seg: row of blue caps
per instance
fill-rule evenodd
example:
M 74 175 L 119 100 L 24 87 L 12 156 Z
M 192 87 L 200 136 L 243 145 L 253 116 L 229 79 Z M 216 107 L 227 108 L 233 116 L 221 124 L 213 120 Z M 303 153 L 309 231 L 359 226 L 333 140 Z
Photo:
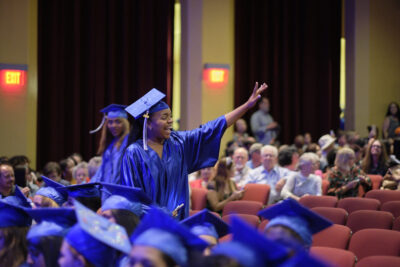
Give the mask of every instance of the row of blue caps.
M 65 235 L 65 227 L 73 225 L 78 217 L 79 223 L 66 235 L 66 240 L 75 247 L 79 247 L 78 251 L 92 260 L 95 265 L 99 251 L 106 255 L 106 245 L 128 254 L 131 246 L 125 231 L 121 226 L 112 223 L 96 214 L 79 203 L 75 202 L 76 213 L 71 209 L 62 208 L 58 209 L 47 208 L 34 210 L 29 208 L 30 204 L 16 186 L 15 196 L 8 197 L 0 201 L 0 223 L 8 219 L 15 220 L 23 218 L 25 222 L 32 217 L 38 222 L 42 222 L 29 232 L 28 238 L 44 234 Z M 208 245 L 196 236 L 203 234 L 218 237 L 226 235 L 230 230 L 228 225 L 220 219 L 206 210 L 184 220 L 180 224 L 161 210 L 152 207 L 132 236 L 131 239 L 134 244 L 152 246 L 158 248 L 184 267 L 187 260 L 185 251 L 185 247 L 202 250 Z M 259 266 L 260 262 L 272 262 L 281 261 L 287 256 L 287 249 L 265 238 L 245 223 L 238 219 L 232 219 L 233 241 L 219 245 L 214 250 L 214 254 L 222 254 L 230 256 L 236 259 L 245 266 Z M 270 224 L 278 223 L 280 218 L 291 217 L 296 218 L 295 223 L 302 219 L 300 230 L 308 233 L 299 233 L 300 236 L 311 235 L 331 225 L 330 222 L 292 200 L 287 200 L 279 204 L 264 210 L 258 214 L 270 220 Z M 93 239 L 90 246 L 79 246 L 87 243 L 88 239 Z M 212 225 L 212 227 L 195 228 L 200 225 Z M 292 229 L 296 229 L 299 225 L 287 225 Z M 191 227 L 192 232 L 185 228 L 181 224 Z M 58 225 L 49 225 L 49 222 L 56 222 Z M 285 219 L 280 224 L 290 223 Z M 26 223 L 20 226 L 27 226 L 31 223 Z M 106 260 L 102 259 L 99 264 Z

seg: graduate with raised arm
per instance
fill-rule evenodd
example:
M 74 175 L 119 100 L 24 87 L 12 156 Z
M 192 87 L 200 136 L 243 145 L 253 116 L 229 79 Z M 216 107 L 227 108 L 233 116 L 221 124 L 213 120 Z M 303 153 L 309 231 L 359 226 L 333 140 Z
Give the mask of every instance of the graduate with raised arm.
M 154 89 L 125 109 L 135 118 L 135 124 L 131 133 L 130 142 L 123 157 L 121 171 L 121 184 L 134 187 L 139 187 L 158 205 L 165 208 L 180 220 L 189 216 L 189 199 L 188 174 L 207 167 L 214 166 L 218 159 L 221 139 L 226 129 L 230 126 L 246 112 L 255 105 L 261 94 L 267 87 L 265 83 L 259 87 L 257 82 L 252 93 L 244 104 L 230 112 L 193 130 L 187 131 L 172 131 L 172 117 L 171 110 L 165 102 L 161 101 L 166 95 Z M 183 209 L 177 210 L 178 205 Z

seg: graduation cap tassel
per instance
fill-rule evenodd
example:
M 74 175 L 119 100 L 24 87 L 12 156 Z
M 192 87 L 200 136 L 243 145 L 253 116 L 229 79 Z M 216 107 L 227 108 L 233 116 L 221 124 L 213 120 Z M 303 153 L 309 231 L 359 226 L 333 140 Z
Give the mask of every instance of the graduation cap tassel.
M 101 124 L 94 130 L 89 131 L 90 135 L 91 134 L 98 132 L 103 126 L 105 122 L 106 118 L 106 116 L 103 116 L 103 118 Z
M 144 150 L 148 151 L 147 140 L 147 121 L 149 117 L 149 111 L 148 111 L 142 116 L 146 119 L 144 119 L 143 132 L 143 146 Z

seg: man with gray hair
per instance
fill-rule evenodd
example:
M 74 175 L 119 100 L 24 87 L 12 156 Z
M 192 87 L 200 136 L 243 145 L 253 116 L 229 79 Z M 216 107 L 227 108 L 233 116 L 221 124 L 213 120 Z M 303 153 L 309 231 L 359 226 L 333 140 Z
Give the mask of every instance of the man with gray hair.
M 284 184 L 285 178 L 290 172 L 290 171 L 277 165 L 278 152 L 277 148 L 271 145 L 266 145 L 261 149 L 262 165 L 253 170 L 249 174 L 248 183 L 266 184 L 270 186 L 271 188 L 268 204 L 272 204 L 280 199 L 280 192 Z
M 253 143 L 255 144 L 251 145 L 249 149 L 250 159 L 246 164 L 250 169 L 254 169 L 262 165 L 261 150 L 263 145 L 260 143 Z
M 238 188 L 243 188 L 247 182 L 248 174 L 248 173 L 250 169 L 246 164 L 248 160 L 248 152 L 245 148 L 241 147 L 237 147 L 239 148 L 236 148 L 232 157 L 234 163 L 235 169 L 235 173 L 233 178 L 232 179 L 236 184 Z

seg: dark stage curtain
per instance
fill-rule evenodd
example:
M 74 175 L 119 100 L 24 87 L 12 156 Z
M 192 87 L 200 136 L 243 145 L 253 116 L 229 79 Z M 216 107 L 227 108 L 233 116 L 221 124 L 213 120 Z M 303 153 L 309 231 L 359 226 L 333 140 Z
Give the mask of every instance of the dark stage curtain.
M 144 1 L 120 0 L 65 0 L 59 1 L 39 0 L 38 12 L 39 17 L 38 26 L 38 61 L 39 67 L 38 82 L 39 86 L 38 99 L 38 144 L 37 155 L 38 169 L 42 168 L 47 161 L 58 161 L 74 152 L 82 153 L 85 161 L 96 154 L 100 133 L 89 135 L 89 130 L 96 128 L 103 116 L 98 110 L 112 103 L 130 104 L 154 87 L 167 94 L 167 103 L 171 100 L 172 76 L 173 20 L 174 0 L 148 0 Z
M 255 81 L 266 82 L 270 86 L 266 95 L 271 101 L 271 114 L 281 126 L 280 143 L 292 143 L 295 135 L 300 133 L 311 132 L 314 142 L 323 134 L 339 127 L 339 117 L 340 113 L 339 100 L 341 13 L 341 0 L 253 0 L 249 1 L 235 0 L 235 105 L 237 106 L 247 99 L 249 95 L 249 88 L 253 87 Z M 248 122 L 252 112 L 246 114 Z

